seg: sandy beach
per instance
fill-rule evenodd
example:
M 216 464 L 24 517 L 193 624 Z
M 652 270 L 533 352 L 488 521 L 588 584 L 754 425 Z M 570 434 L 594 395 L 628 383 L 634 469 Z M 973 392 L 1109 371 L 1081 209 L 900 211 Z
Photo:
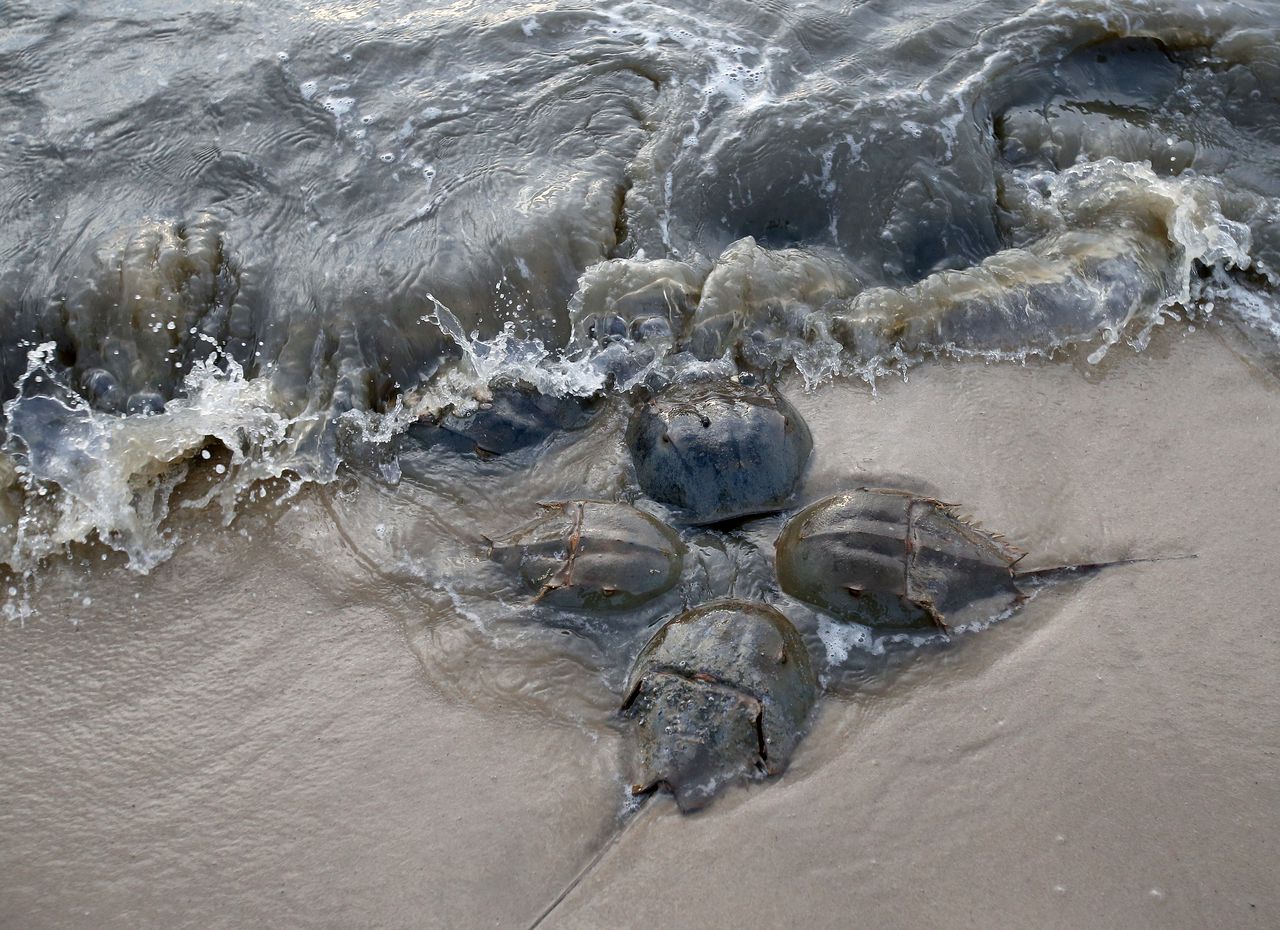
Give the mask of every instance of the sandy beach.
M 316 494 L 281 513 L 247 513 L 227 530 L 209 524 L 149 577 L 115 565 L 54 564 L 34 598 L 35 618 L 0 629 L 0 922 L 4 928 L 335 927 L 529 927 L 568 888 L 543 927 L 1272 927 L 1280 917 L 1275 875 L 1280 856 L 1280 699 L 1277 690 L 1280 523 L 1280 383 L 1228 347 L 1219 328 L 1169 327 L 1143 355 L 1117 349 L 1097 371 L 1067 363 L 932 363 L 871 393 L 859 383 L 789 393 L 814 430 L 815 454 L 805 496 L 858 484 L 910 481 L 948 498 L 1031 553 L 1029 565 L 1190 554 L 1197 558 L 1124 566 L 1044 592 L 1012 619 L 927 656 L 864 691 L 824 698 L 806 740 L 783 778 L 732 790 L 701 814 L 682 817 L 664 796 L 623 817 L 622 735 L 606 721 L 571 724 L 433 682 L 408 644 L 413 597 L 357 570 Z M 484 654 L 475 652 L 452 676 L 483 675 Z

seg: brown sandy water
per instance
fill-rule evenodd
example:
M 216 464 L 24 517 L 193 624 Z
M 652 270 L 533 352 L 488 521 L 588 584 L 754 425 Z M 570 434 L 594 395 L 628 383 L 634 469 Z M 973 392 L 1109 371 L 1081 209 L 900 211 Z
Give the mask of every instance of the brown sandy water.
M 1280 826 L 1280 698 L 1276 694 L 1280 465 L 1280 387 L 1211 331 L 1165 331 L 1146 354 L 1117 353 L 1087 378 L 1070 363 L 939 363 L 871 392 L 848 382 L 790 394 L 814 430 L 815 456 L 805 495 L 886 479 L 936 489 L 1045 563 L 1194 552 L 1197 559 L 1127 566 L 1044 592 L 1013 618 L 826 697 L 793 765 L 779 781 L 732 790 L 703 814 L 685 818 L 663 797 L 627 820 L 609 677 L 592 664 L 590 639 L 576 652 L 529 640 L 470 635 L 406 576 L 372 570 L 360 520 L 388 523 L 386 494 L 365 486 L 253 509 L 227 530 L 203 528 L 148 577 L 111 563 L 54 562 L 34 596 L 35 617 L 0 629 L 0 925 L 7 927 L 530 926 L 627 823 L 628 827 L 546 920 L 544 926 L 883 926 L 1132 927 L 1275 926 Z M 602 434 L 551 449 L 535 472 L 611 439 Z M 469 505 L 476 514 L 506 512 L 525 503 L 494 499 Z M 599 481 L 618 466 L 598 457 Z

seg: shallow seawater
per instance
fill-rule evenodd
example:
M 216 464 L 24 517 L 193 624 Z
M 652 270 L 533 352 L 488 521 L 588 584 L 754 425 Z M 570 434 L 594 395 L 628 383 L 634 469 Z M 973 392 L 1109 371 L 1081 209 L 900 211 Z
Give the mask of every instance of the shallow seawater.
M 825 685 L 838 693 L 876 687 L 946 647 L 936 635 L 896 641 L 837 624 L 781 594 L 771 569 L 779 516 L 709 530 L 681 527 L 685 568 L 676 588 L 642 607 L 605 616 L 542 606 L 485 557 L 486 539 L 534 518 L 542 501 L 627 500 L 667 522 L 675 515 L 640 494 L 622 437 L 629 413 L 652 389 L 685 378 L 742 376 L 778 381 L 817 412 L 831 381 L 866 398 L 942 358 L 1077 365 L 1086 378 L 1159 345 L 1162 331 L 1231 327 L 1244 355 L 1275 377 L 1280 363 L 1280 4 L 992 0 L 980 3 L 352 3 L 62 4 L 17 0 L 0 9 L 0 400 L 0 558 L 7 567 L 6 621 L 27 623 L 52 562 L 120 562 L 145 575 L 184 547 L 301 502 L 326 517 L 340 546 L 323 549 L 335 575 L 371 597 L 393 597 L 426 676 L 459 699 L 545 715 L 591 729 L 607 725 L 635 654 L 664 618 L 716 596 L 761 598 L 783 606 L 807 639 Z M 467 413 L 500 403 L 511 383 L 542 399 L 535 435 L 494 450 L 466 434 Z M 815 477 L 797 502 L 874 478 L 948 497 L 925 473 L 889 474 L 869 461 Z M 77 621 L 111 624 L 85 607 Z

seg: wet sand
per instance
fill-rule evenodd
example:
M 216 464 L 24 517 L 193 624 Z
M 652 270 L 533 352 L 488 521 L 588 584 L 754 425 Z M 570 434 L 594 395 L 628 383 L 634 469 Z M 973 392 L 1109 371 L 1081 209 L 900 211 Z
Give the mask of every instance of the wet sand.
M 1195 552 L 1197 559 L 1127 566 L 1044 593 L 1011 620 L 962 640 L 865 693 L 827 700 L 783 779 L 729 792 L 702 814 L 682 818 L 666 797 L 650 802 L 542 925 L 548 927 L 673 926 L 1275 927 L 1280 915 L 1275 876 L 1280 858 L 1279 600 L 1280 382 L 1238 358 L 1213 331 L 1175 330 L 1142 355 L 1119 351 L 1088 375 L 1069 364 L 929 364 L 872 397 L 858 384 L 790 394 L 813 427 L 816 453 L 805 494 L 909 478 L 955 502 L 1029 552 L 1029 565 Z M 403 632 L 412 598 L 355 570 L 322 505 L 306 495 L 278 520 L 252 514 L 228 531 L 211 526 L 145 579 L 118 567 L 58 566 L 36 599 L 37 619 L 0 630 L 0 927 L 529 927 L 618 830 L 620 737 L 606 725 L 580 727 L 458 697 L 425 676 Z

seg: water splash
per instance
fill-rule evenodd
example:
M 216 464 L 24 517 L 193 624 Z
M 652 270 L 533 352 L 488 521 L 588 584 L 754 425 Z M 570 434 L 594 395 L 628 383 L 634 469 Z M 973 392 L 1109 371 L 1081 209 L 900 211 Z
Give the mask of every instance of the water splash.
M 2 451 L 14 463 L 13 480 L 24 492 L 22 511 L 6 543 L 5 561 L 16 571 L 32 571 L 40 560 L 72 544 L 97 540 L 125 554 L 134 570 L 146 573 L 170 556 L 177 540 L 163 529 L 174 489 L 185 480 L 192 459 L 216 443 L 229 452 L 214 498 L 230 520 L 238 498 L 256 483 L 298 466 L 290 457 L 290 433 L 304 418 L 290 419 L 278 412 L 266 379 L 246 380 L 238 364 L 215 353 L 194 365 L 184 380 L 184 394 L 170 402 L 162 413 L 124 416 L 95 410 L 68 385 L 54 361 L 56 346 L 47 342 L 29 350 L 27 371 L 19 378 L 17 395 L 3 405 L 9 430 Z

